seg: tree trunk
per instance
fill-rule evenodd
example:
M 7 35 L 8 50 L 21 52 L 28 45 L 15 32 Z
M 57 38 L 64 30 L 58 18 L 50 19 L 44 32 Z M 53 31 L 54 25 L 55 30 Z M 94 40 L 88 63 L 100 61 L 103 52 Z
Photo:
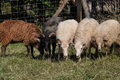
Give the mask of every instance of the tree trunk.
M 82 0 L 83 7 L 85 15 L 86 18 L 90 18 L 90 13 L 89 13 L 87 4 L 86 0 Z
M 76 0 L 77 8 L 77 20 L 79 23 L 82 19 L 82 4 L 81 0 Z
M 64 0 L 63 3 L 58 9 L 53 16 L 53 17 L 57 17 L 61 12 L 64 8 L 68 1 L 69 0 Z

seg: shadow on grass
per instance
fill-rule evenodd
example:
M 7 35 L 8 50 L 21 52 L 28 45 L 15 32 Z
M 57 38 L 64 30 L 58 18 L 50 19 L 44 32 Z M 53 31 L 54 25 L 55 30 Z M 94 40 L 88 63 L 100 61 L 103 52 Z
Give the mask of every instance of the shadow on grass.
M 40 55 L 35 56 L 35 58 L 36 59 L 39 60 L 50 60 L 51 62 L 55 62 L 64 61 L 67 59 L 63 58 L 63 53 L 60 53 L 60 57 L 58 61 L 58 53 L 57 53 L 54 55 L 50 57 L 51 56 L 47 53 L 46 52 L 43 56 L 39 54 Z M 92 60 L 96 60 L 97 58 L 101 58 L 106 56 L 105 53 L 99 53 L 95 54 L 91 53 L 87 54 L 82 53 L 81 56 L 81 58 L 87 57 Z M 26 52 L 22 52 L 20 53 L 15 53 L 7 54 L 6 57 L 8 57 L 15 56 L 19 58 L 22 57 L 30 57 L 31 59 L 34 59 L 34 58 L 33 58 L 32 57 L 30 53 L 29 56 L 25 56 L 27 55 Z M 77 60 L 76 55 L 69 55 L 69 57 L 68 58 L 73 61 L 76 62 L 77 62 L 78 58 Z M 116 55 L 120 57 L 119 53 L 118 55 L 117 53 Z M 110 54 L 109 53 L 109 55 L 110 55 Z
M 60 53 L 60 58 L 58 60 L 58 53 L 57 53 L 51 57 L 50 58 L 49 54 L 45 54 L 44 57 L 40 55 L 35 58 L 37 59 L 50 60 L 52 61 L 50 62 L 55 62 L 64 61 L 68 59 L 69 58 L 71 60 L 76 62 L 78 59 L 77 60 L 76 55 L 69 55 L 69 57 L 68 58 L 64 58 L 63 55 L 63 53 Z M 103 53 L 97 54 L 98 55 L 91 53 L 90 54 L 86 55 L 88 54 L 81 54 L 81 58 L 87 57 L 91 59 L 92 60 L 94 60 L 98 58 L 102 58 L 104 56 Z M 42 59 L 42 57 L 43 57 L 43 58 Z

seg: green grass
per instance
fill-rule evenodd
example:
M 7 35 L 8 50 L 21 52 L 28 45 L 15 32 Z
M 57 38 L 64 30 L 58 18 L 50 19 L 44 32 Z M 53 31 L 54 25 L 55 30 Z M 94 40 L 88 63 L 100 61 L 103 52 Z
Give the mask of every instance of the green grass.
M 7 48 L 6 55 L 9 55 L 4 58 L 0 57 L 0 80 L 120 80 L 120 56 L 113 53 L 107 57 L 97 58 L 99 59 L 94 60 L 88 59 L 90 58 L 83 57 L 81 62 L 76 62 L 69 58 L 65 61 L 55 62 L 57 61 L 51 62 L 50 60 L 46 59 L 45 60 L 33 59 L 30 57 L 25 57 L 26 53 L 26 48 L 22 45 L 24 44 L 10 44 Z M 70 50 L 71 54 L 68 55 L 75 54 L 73 50 Z M 35 52 L 37 54 L 39 53 L 36 49 Z

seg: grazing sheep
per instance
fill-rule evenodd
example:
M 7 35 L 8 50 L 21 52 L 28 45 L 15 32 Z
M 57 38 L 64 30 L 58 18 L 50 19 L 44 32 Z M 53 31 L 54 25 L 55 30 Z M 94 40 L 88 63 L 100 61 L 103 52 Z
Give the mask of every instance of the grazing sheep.
M 58 28 L 56 32 L 56 37 L 59 44 L 59 53 L 57 54 L 60 54 L 60 48 L 62 48 L 63 52 L 64 59 L 65 58 L 67 58 L 68 54 L 68 48 L 70 43 L 73 43 L 73 39 L 75 34 L 76 28 L 77 30 L 78 22 L 77 21 L 73 19 L 68 19 L 70 20 L 66 20 L 64 21 L 59 23 Z M 61 55 L 58 55 L 58 60 L 60 56 Z
M 45 37 L 44 37 L 45 51 L 49 51 L 50 56 L 51 58 L 51 49 L 50 45 L 52 44 L 52 52 L 53 56 L 52 54 L 53 57 L 55 53 L 56 43 L 56 31 L 58 27 L 59 22 L 63 21 L 64 19 L 61 17 L 53 17 L 51 18 L 43 24 L 42 30 Z
M 84 48 L 85 49 L 89 49 L 90 50 L 91 45 L 91 41 L 93 34 L 93 33 L 95 29 L 99 24 L 95 19 L 91 18 L 86 18 L 82 20 L 78 25 L 78 27 L 75 34 L 74 46 L 76 51 L 76 58 L 80 59 L 81 61 L 81 54 Z
M 30 49 L 31 49 L 31 53 L 33 58 L 35 58 L 33 55 L 33 46 L 37 48 L 41 53 L 41 54 L 45 54 L 44 53 L 41 46 L 42 45 L 40 41 L 41 41 L 40 38 L 42 38 L 41 29 L 40 31 L 39 27 L 34 24 L 25 22 L 21 20 L 7 20 L 3 22 L 0 24 L 0 40 L 2 44 L 1 50 L 3 58 L 4 56 L 5 58 L 5 54 L 6 48 L 7 47 L 9 43 L 17 43 L 21 42 L 24 43 L 25 47 L 26 46 L 28 54 L 27 55 L 30 53 Z
M 101 51 L 102 47 L 106 47 L 106 57 L 108 53 L 108 47 L 112 47 L 110 46 L 115 42 L 116 42 L 118 36 L 120 32 L 120 29 L 119 22 L 115 20 L 110 19 L 112 20 L 107 20 L 103 22 L 96 28 L 94 33 L 94 37 L 93 37 L 95 42 L 97 43 L 99 53 Z

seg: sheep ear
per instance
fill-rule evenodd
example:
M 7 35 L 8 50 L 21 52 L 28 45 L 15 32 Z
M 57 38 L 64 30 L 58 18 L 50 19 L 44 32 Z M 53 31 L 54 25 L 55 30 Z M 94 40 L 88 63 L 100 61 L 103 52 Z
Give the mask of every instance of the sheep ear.
M 59 45 L 60 44 L 60 40 L 58 39 L 56 39 L 57 41 L 56 45 Z
M 55 40 L 59 41 L 61 40 L 57 39 Z
M 118 37 L 120 37 L 120 33 L 119 32 Z
M 106 36 L 103 37 L 103 42 L 107 42 L 107 41 L 106 38 L 105 40 Z
M 37 41 L 40 42 L 40 39 L 36 38 L 33 39 Z

